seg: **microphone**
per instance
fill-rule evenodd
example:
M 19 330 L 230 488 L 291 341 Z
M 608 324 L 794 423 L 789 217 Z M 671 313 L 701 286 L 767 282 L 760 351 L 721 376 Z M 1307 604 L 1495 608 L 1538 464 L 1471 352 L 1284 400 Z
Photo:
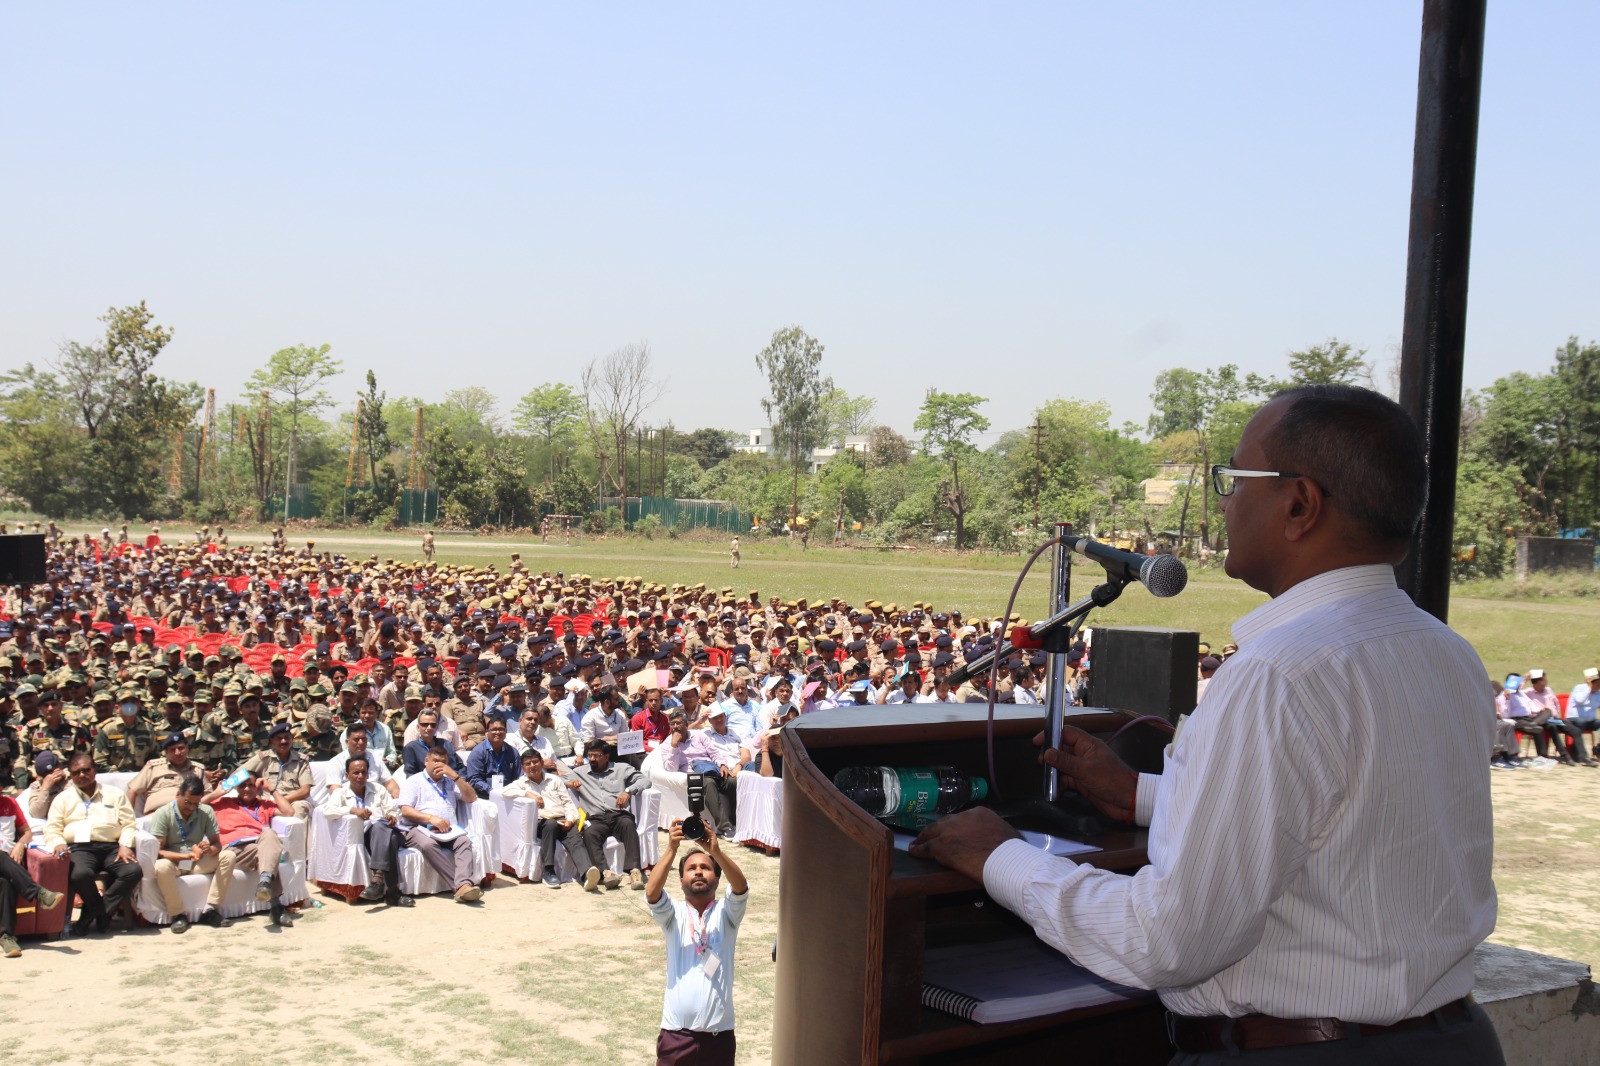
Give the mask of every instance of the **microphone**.
M 1146 556 L 1124 551 L 1091 539 L 1063 537 L 1065 547 L 1102 564 L 1112 578 L 1139 582 L 1158 598 L 1172 597 L 1182 591 L 1187 583 L 1187 570 L 1179 559 L 1170 555 Z M 1053 635 L 1086 612 L 1088 601 L 1083 601 L 1029 627 L 1015 626 L 998 648 L 966 663 L 951 674 L 951 685 L 958 685 L 989 670 L 999 658 L 1014 649 L 1037 649 L 1045 646 L 1045 639 Z M 1111 600 L 1095 601 L 1100 607 Z
M 1174 597 L 1186 587 L 1188 574 L 1185 566 L 1177 557 L 1170 555 L 1148 556 L 1125 551 L 1088 538 L 1070 538 L 1064 538 L 1063 542 L 1070 550 L 1102 564 L 1111 576 L 1140 583 L 1156 598 Z

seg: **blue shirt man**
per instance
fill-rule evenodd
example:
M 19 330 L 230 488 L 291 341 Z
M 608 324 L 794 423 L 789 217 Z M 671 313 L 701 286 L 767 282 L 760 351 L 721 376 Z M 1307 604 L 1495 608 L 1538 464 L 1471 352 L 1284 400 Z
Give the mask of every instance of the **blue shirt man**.
M 1600 722 L 1597 722 L 1597 711 L 1600 711 L 1600 668 L 1591 667 L 1584 670 L 1584 680 L 1576 686 L 1569 697 L 1567 720 L 1576 720 L 1584 724 L 1585 731 L 1593 731 Z
M 468 781 L 480 795 L 489 795 L 495 783 L 493 778 L 499 775 L 501 785 L 508 784 L 521 775 L 520 756 L 514 748 L 506 742 L 506 723 L 502 720 L 491 720 L 487 728 L 486 739 L 478 744 L 469 755 L 464 774 Z

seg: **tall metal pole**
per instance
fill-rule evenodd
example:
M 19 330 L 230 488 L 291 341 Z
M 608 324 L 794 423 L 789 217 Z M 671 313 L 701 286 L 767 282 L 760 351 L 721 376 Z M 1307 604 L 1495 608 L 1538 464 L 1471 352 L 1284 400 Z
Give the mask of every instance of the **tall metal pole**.
M 1428 463 L 1428 498 L 1409 555 L 1398 571 L 1398 580 L 1419 607 L 1447 621 L 1453 552 L 1453 532 L 1471 229 L 1486 0 L 1424 0 L 1422 25 L 1405 306 L 1402 341 L 1400 402 L 1424 432 Z
M 1047 749 L 1060 749 L 1066 703 L 1066 653 L 1051 653 L 1047 660 L 1046 697 L 1045 703 L 1048 739 Z M 1071 533 L 1071 524 L 1057 522 L 1053 527 L 1053 536 L 1059 541 L 1053 550 L 1049 607 L 1046 617 L 1052 616 L 1066 609 L 1070 604 L 1070 554 L 1062 541 Z M 1046 764 L 1044 778 L 1044 799 L 1054 802 L 1058 797 L 1059 784 L 1056 768 Z

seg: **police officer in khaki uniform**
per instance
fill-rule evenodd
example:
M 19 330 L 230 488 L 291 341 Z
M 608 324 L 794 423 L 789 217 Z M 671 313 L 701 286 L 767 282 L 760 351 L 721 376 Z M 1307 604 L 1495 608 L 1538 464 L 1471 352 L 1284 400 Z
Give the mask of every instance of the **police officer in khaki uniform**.
M 294 749 L 291 726 L 281 721 L 269 730 L 268 748 L 255 754 L 240 766 L 255 776 L 264 778 L 273 791 L 292 806 L 296 817 L 308 818 L 311 807 L 309 797 L 313 781 L 309 759 Z
M 143 811 L 153 814 L 163 805 L 177 798 L 179 786 L 184 778 L 192 775 L 202 777 L 209 787 L 215 787 L 223 777 L 221 769 L 208 769 L 206 765 L 191 759 L 188 740 L 181 733 L 173 732 L 163 737 L 161 755 L 150 760 L 127 785 L 126 791 L 131 802 L 137 806 L 143 799 Z

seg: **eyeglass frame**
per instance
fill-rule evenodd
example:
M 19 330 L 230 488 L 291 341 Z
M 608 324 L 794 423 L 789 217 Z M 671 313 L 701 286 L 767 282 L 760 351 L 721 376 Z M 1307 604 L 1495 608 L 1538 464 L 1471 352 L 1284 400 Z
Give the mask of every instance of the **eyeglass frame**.
M 1224 492 L 1219 479 L 1223 474 L 1233 478 L 1259 478 L 1270 477 L 1293 478 L 1309 478 L 1311 475 L 1281 471 L 1268 471 L 1234 468 L 1215 463 L 1210 469 L 1212 487 L 1218 496 L 1224 498 L 1230 497 L 1236 489 L 1236 485 Z M 1325 498 L 1331 498 L 1331 494 L 1320 483 L 1317 487 Z

